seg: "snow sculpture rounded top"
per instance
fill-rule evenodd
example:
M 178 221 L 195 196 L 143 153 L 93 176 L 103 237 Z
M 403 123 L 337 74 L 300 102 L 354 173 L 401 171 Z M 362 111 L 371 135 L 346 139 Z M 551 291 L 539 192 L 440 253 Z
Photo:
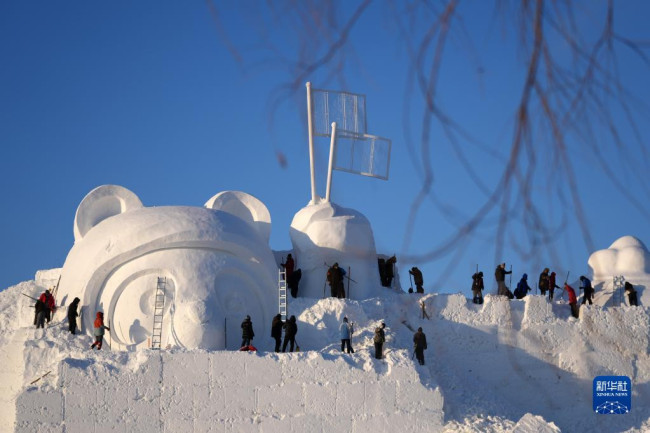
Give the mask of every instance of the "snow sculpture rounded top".
M 68 305 L 76 296 L 82 300 L 82 331 L 92 332 L 95 311 L 104 311 L 106 322 L 110 322 L 112 344 L 117 348 L 132 348 L 148 345 L 152 335 L 156 306 L 162 315 L 161 347 L 169 345 L 188 348 L 223 349 L 227 341 L 234 348 L 240 335 L 239 325 L 246 315 L 252 316 L 258 334 L 265 335 L 267 325 L 275 312 L 277 267 L 268 243 L 271 220 L 267 208 L 256 198 L 243 192 L 227 191 L 216 195 L 207 202 L 205 207 L 174 206 L 144 207 L 135 194 L 121 186 L 105 185 L 92 190 L 82 201 L 77 210 L 74 224 L 75 242 L 63 267 L 58 297 L 62 306 Z M 155 301 L 158 288 L 164 296 L 164 305 Z
M 369 220 L 362 214 L 356 210 L 344 208 L 330 202 L 307 205 L 295 215 L 291 224 L 290 235 L 295 255 L 298 261 L 297 266 L 302 269 L 302 278 L 300 284 L 300 296 L 318 298 L 323 297 L 323 286 L 328 268 L 336 262 L 346 271 L 350 268 L 349 280 L 345 281 L 346 296 L 352 299 L 366 299 L 378 294 L 380 284 L 377 266 L 377 257 L 373 232 Z M 326 297 L 331 293 L 326 287 Z
M 631 236 L 623 236 L 617 240 L 607 249 L 600 250 L 595 252 L 589 257 L 588 264 L 591 268 L 595 279 L 603 279 L 618 275 L 623 275 L 627 278 L 644 276 L 650 273 L 650 254 L 644 244 L 638 238 Z

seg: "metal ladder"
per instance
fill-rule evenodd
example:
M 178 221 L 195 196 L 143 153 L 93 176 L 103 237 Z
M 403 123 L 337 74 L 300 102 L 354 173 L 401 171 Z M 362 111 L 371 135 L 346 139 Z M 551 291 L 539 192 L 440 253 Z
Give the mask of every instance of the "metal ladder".
M 286 270 L 283 268 L 278 268 L 278 284 L 279 306 L 279 312 L 281 315 L 283 321 L 286 321 L 288 312 L 287 295 Z
M 623 302 L 623 291 L 625 280 L 624 276 L 613 276 L 613 295 L 612 300 L 613 306 L 621 306 Z
M 166 277 L 157 277 L 157 285 L 155 297 L 154 312 L 153 329 L 151 343 L 151 349 L 160 350 L 161 346 L 161 342 L 164 308 L 164 303 L 165 299 L 164 292 L 166 285 Z

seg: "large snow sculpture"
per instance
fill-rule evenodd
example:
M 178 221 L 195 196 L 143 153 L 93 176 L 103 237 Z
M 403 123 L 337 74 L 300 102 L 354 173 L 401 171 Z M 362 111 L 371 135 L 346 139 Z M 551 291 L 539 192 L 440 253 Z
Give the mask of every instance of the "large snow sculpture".
M 297 261 L 297 267 L 302 268 L 302 278 L 300 284 L 299 296 L 319 298 L 330 295 L 329 286 L 324 288 L 327 268 L 325 264 L 331 265 L 336 262 L 347 271 L 351 267 L 351 278 L 357 282 L 351 282 L 345 281 L 346 295 L 352 299 L 366 299 L 377 294 L 380 284 L 377 266 L 377 257 L 372 229 L 369 220 L 357 210 L 343 208 L 330 202 L 324 202 L 319 204 L 308 205 L 295 215 L 291 224 L 290 235 Z
M 155 293 L 158 276 L 166 278 L 162 344 L 188 348 L 221 349 L 238 347 L 241 334 L 240 323 L 247 314 L 252 317 L 257 336 L 268 335 L 266 328 L 275 312 L 277 275 L 277 268 L 268 243 L 271 222 L 268 210 L 258 199 L 243 192 L 223 192 L 210 199 L 204 207 L 169 206 L 145 208 L 136 195 L 121 186 L 106 185 L 96 188 L 87 195 L 78 207 L 74 224 L 75 243 L 64 263 L 58 297 L 64 306 L 77 296 L 82 300 L 82 329 L 91 333 L 95 311 L 104 311 L 106 321 L 110 322 L 112 347 L 117 348 L 132 348 L 147 345 L 152 331 Z
M 623 236 L 615 241 L 609 248 L 596 251 L 589 257 L 588 264 L 592 271 L 593 277 L 593 284 L 597 288 L 595 302 L 601 305 L 609 305 L 616 298 L 613 289 L 613 276 L 624 276 L 626 280 L 635 285 L 641 306 L 650 304 L 650 293 L 646 294 L 644 289 L 650 284 L 650 254 L 646 246 L 638 238 L 631 236 Z

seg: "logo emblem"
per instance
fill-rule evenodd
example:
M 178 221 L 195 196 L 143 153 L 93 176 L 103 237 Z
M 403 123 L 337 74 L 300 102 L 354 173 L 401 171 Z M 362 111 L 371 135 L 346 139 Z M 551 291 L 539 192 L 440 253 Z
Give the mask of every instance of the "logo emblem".
M 593 411 L 599 414 L 626 414 L 630 412 L 631 408 L 631 399 L 632 387 L 630 378 L 626 376 L 599 376 L 593 379 Z

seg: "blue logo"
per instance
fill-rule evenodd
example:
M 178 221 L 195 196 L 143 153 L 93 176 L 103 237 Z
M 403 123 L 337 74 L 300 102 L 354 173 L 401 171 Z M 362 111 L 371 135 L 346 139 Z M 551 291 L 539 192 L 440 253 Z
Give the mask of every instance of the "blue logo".
M 626 376 L 598 376 L 593 381 L 593 411 L 599 414 L 626 414 L 630 412 L 631 408 L 631 399 L 632 387 L 630 378 Z

